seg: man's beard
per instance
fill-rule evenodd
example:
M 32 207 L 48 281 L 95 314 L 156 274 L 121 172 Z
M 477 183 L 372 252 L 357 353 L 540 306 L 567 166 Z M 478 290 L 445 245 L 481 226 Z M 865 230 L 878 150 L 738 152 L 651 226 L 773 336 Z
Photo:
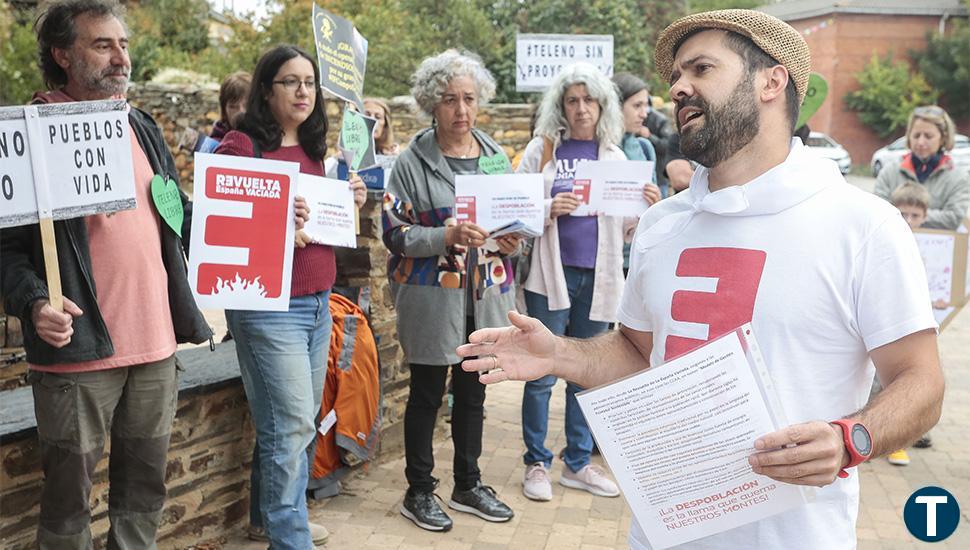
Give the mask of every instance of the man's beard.
M 85 89 L 98 92 L 107 96 L 124 95 L 127 90 L 130 69 L 125 67 L 110 66 L 100 71 L 86 63 L 80 55 L 70 61 L 76 69 L 75 74 L 78 80 Z M 124 79 L 116 78 L 119 74 L 124 74 Z
M 695 96 L 677 104 L 678 109 L 688 106 L 700 108 L 704 114 L 703 125 L 689 129 L 686 133 L 682 132 L 680 145 L 682 153 L 688 158 L 706 167 L 714 167 L 730 158 L 753 140 L 760 130 L 760 118 L 757 104 L 753 96 L 752 84 L 754 75 L 752 73 L 737 84 L 730 96 L 722 105 L 714 107 L 702 98 Z M 680 130 L 679 113 L 677 117 L 678 130 Z

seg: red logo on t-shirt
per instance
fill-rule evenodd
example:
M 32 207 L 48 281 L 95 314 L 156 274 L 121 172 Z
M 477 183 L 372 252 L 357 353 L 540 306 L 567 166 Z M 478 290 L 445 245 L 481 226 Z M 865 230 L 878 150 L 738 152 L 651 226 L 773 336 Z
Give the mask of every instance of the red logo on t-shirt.
M 671 305 L 671 318 L 677 321 L 705 324 L 709 327 L 707 341 L 672 335 L 667 335 L 665 347 L 665 360 L 681 355 L 746 323 L 750 322 L 766 258 L 765 251 L 731 248 L 697 248 L 684 250 L 681 254 L 676 271 L 677 277 L 700 277 L 717 279 L 716 290 L 711 292 L 680 290 L 674 292 Z
M 235 169 L 211 167 L 207 170 L 203 189 L 207 197 L 221 201 L 248 203 L 252 205 L 250 216 L 209 215 L 205 223 L 204 241 L 208 246 L 231 247 L 248 251 L 248 262 L 244 266 L 213 263 L 200 263 L 198 270 L 198 293 L 208 295 L 219 292 L 221 284 L 236 282 L 261 286 L 266 298 L 278 298 L 282 292 L 283 263 L 286 247 L 293 244 L 285 243 L 290 207 L 288 202 L 290 179 L 285 175 Z

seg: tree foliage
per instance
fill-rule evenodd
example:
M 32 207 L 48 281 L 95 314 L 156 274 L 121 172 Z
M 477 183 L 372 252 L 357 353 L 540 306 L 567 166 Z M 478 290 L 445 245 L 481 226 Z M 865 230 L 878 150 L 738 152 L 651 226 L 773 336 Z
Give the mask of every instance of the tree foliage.
M 498 82 L 498 101 L 522 101 L 535 97 L 515 93 L 515 35 L 519 33 L 614 34 L 615 71 L 628 71 L 650 77 L 652 67 L 653 44 L 660 30 L 684 12 L 684 3 L 654 0 L 433 0 L 316 0 L 321 7 L 351 20 L 369 42 L 365 89 L 367 95 L 393 96 L 410 93 L 410 76 L 422 59 L 448 48 L 463 48 L 479 54 Z M 201 50 L 171 46 L 174 40 L 191 43 L 188 37 L 180 37 L 177 28 L 166 42 L 159 40 L 162 30 L 157 24 L 161 2 L 180 2 L 188 4 L 204 0 L 154 0 L 129 9 L 132 32 L 132 55 L 137 79 L 151 78 L 161 67 L 169 66 L 207 72 L 217 81 L 232 71 L 252 68 L 261 53 L 277 43 L 294 43 L 314 53 L 310 17 L 313 0 L 272 0 L 273 13 L 264 21 L 255 21 L 251 16 L 232 21 L 233 39 Z
M 36 68 L 37 64 L 36 41 L 29 18 L 17 18 L 15 13 L 5 4 L 0 4 L 0 105 L 23 104 L 28 102 L 33 92 L 42 88 L 42 80 L 39 72 Z
M 871 128 L 882 138 L 888 138 L 905 126 L 912 110 L 918 105 L 934 104 L 939 94 L 929 86 L 925 77 L 917 71 L 912 71 L 907 63 L 900 60 L 894 61 L 889 53 L 883 60 L 875 54 L 869 62 L 856 76 L 859 86 L 858 90 L 847 93 L 844 99 L 848 107 L 857 112 L 862 122 Z
M 956 118 L 964 118 L 970 116 L 970 66 L 970 25 L 966 21 L 956 20 L 952 32 L 948 35 L 941 35 L 934 33 L 927 33 L 927 48 L 922 51 L 911 51 L 910 55 L 915 61 L 931 86 L 940 93 L 941 99 L 950 114 Z

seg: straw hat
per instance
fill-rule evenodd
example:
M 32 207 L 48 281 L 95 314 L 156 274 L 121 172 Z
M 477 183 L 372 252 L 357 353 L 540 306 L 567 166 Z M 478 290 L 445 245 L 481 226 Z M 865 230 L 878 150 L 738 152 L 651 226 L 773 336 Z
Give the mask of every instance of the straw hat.
M 787 69 L 797 91 L 799 104 L 804 100 L 808 84 L 811 64 L 809 48 L 802 35 L 788 24 L 770 15 L 757 11 L 737 9 L 728 9 L 699 13 L 686 16 L 672 23 L 659 36 L 655 51 L 655 61 L 657 70 L 665 81 L 669 81 L 673 66 L 675 51 L 681 40 L 691 32 L 704 29 L 720 29 L 734 32 L 749 38 L 761 49 Z

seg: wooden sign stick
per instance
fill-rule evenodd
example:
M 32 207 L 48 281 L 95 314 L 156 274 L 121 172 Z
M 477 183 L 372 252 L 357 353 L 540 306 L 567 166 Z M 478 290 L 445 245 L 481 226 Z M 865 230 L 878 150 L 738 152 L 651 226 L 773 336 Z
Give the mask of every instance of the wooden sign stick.
M 357 174 L 357 171 L 351 169 L 352 163 L 355 155 L 354 151 L 348 149 L 340 148 L 341 153 L 348 170 L 348 180 Z M 354 207 L 355 229 L 355 235 L 360 235 L 360 219 L 359 208 L 357 208 L 355 202 Z
M 35 185 L 35 190 L 38 207 L 39 224 L 41 233 L 50 306 L 59 312 L 63 312 L 63 298 L 53 222 L 53 213 L 50 194 L 49 179 L 40 126 L 39 112 L 36 106 L 26 106 L 24 111 L 28 140 L 31 150 L 31 164 Z
M 39 224 L 41 233 L 50 306 L 59 312 L 63 312 L 63 298 L 54 230 L 53 219 L 48 217 L 39 220 Z

